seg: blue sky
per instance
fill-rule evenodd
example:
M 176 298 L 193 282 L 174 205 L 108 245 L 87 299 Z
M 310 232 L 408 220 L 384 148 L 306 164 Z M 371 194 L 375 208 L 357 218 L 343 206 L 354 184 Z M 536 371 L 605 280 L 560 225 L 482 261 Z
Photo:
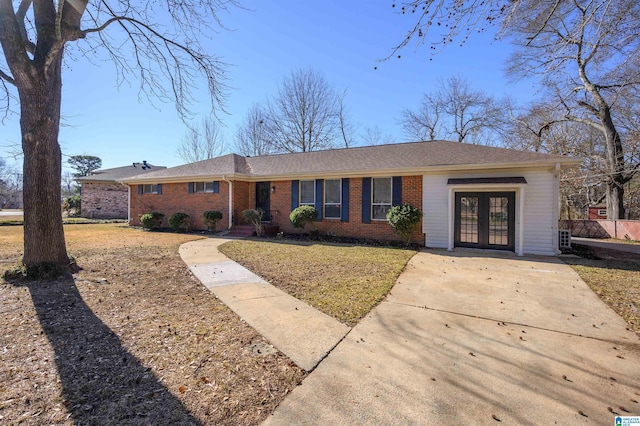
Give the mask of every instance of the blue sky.
M 506 41 L 494 42 L 491 33 L 477 35 L 461 48 L 454 43 L 431 60 L 428 47 L 415 48 L 411 46 L 401 52 L 402 57 L 380 62 L 402 38 L 413 22 L 412 16 L 398 14 L 391 1 L 366 1 L 362 0 L 310 2 L 284 0 L 269 2 L 246 0 L 241 3 L 245 9 L 234 9 L 220 15 L 228 31 L 223 30 L 205 43 L 205 47 L 230 65 L 227 69 L 229 90 L 224 113 L 218 114 L 230 153 L 234 141 L 235 129 L 253 103 L 265 103 L 268 96 L 274 94 L 281 79 L 293 70 L 309 67 L 324 74 L 325 78 L 339 93 L 347 88 L 346 107 L 352 120 L 361 132 L 367 127 L 377 126 L 398 141 L 406 141 L 397 120 L 403 107 L 417 108 L 423 95 L 434 87 L 438 79 L 460 74 L 472 85 L 497 97 L 508 95 L 523 103 L 535 97 L 536 83 L 531 81 L 509 84 L 502 71 L 511 48 Z M 152 103 L 138 96 L 137 81 L 118 87 L 113 66 L 107 62 L 96 65 L 81 60 L 70 64 L 63 77 L 63 127 L 60 134 L 60 142 L 65 155 L 90 154 L 102 158 L 104 169 L 146 160 L 157 165 L 175 166 L 184 163 L 175 152 L 187 127 L 176 114 L 173 104 Z M 20 142 L 18 116 L 12 116 L 0 130 L 0 157 L 8 156 L 8 146 Z M 200 103 L 193 106 L 197 122 L 211 111 L 205 93 L 195 94 Z M 200 91 L 207 88 L 202 82 Z

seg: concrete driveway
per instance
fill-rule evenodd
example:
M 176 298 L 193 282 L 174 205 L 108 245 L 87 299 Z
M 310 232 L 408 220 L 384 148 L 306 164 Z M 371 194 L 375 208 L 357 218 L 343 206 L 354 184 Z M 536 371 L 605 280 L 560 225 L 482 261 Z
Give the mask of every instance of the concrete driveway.
M 497 424 L 614 424 L 615 413 L 640 416 L 640 339 L 626 328 L 626 323 L 595 296 L 572 269 L 555 258 L 533 257 L 518 258 L 510 254 L 461 250 L 454 253 L 442 251 L 422 251 L 412 259 L 388 297 L 354 328 L 330 354 L 277 409 L 265 424 Z

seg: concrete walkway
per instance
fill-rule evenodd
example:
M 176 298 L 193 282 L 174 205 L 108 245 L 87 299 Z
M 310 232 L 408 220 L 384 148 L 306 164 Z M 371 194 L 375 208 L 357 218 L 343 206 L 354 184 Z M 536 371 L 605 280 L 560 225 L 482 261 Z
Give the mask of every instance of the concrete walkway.
M 219 252 L 218 246 L 231 240 L 222 238 L 210 238 L 184 243 L 179 250 L 180 255 L 195 276 L 226 305 L 300 367 L 310 372 L 343 338 L 351 330 L 348 326 L 283 292 Z
M 620 242 L 620 243 L 614 241 L 594 239 L 578 237 L 572 237 L 571 239 L 573 243 L 586 245 L 596 247 L 626 252 L 638 254 L 640 255 L 640 244 L 628 244 Z
M 513 255 L 459 249 L 452 253 L 434 250 L 419 253 L 411 260 L 387 298 L 362 320 L 313 372 L 292 392 L 266 421 L 267 425 L 356 424 L 360 425 L 453 424 L 614 424 L 615 413 L 628 416 L 640 414 L 640 338 L 626 329 L 626 323 L 597 297 L 570 267 L 555 258 L 531 257 L 518 258 Z

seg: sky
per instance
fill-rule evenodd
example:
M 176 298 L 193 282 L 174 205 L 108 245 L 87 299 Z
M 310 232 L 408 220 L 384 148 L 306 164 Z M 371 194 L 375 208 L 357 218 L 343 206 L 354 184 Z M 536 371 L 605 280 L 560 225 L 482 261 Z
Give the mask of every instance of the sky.
M 242 6 L 219 15 L 226 28 L 204 42 L 205 49 L 230 65 L 226 68 L 228 91 L 224 112 L 218 112 L 228 152 L 232 152 L 236 127 L 254 103 L 265 104 L 268 97 L 276 93 L 279 82 L 294 70 L 310 68 L 321 73 L 337 92 L 347 91 L 345 102 L 348 114 L 360 133 L 375 125 L 397 142 L 407 141 L 398 122 L 403 108 L 417 109 L 424 93 L 434 89 L 439 79 L 455 75 L 463 76 L 473 88 L 480 89 L 498 98 L 508 95 L 523 104 L 536 97 L 536 81 L 509 83 L 503 72 L 512 47 L 505 41 L 494 41 L 491 33 L 477 34 L 461 47 L 454 43 L 432 58 L 428 46 L 409 46 L 400 52 L 401 57 L 381 62 L 402 39 L 414 22 L 415 16 L 399 14 L 392 1 L 370 0 L 327 0 L 320 2 L 292 0 L 267 1 L 243 0 Z M 62 106 L 63 124 L 60 133 L 64 170 L 70 170 L 65 163 L 66 156 L 85 154 L 101 157 L 103 168 L 118 167 L 145 160 L 153 164 L 172 167 L 185 163 L 175 152 L 188 127 L 180 120 L 172 103 L 151 102 L 139 95 L 136 81 L 118 86 L 114 66 L 108 62 L 70 61 L 64 71 Z M 20 143 L 19 117 L 13 114 L 0 129 L 0 155 L 11 163 L 10 152 Z M 207 102 L 206 85 L 202 81 L 194 95 L 198 102 L 192 106 L 195 123 L 209 116 L 212 107 Z

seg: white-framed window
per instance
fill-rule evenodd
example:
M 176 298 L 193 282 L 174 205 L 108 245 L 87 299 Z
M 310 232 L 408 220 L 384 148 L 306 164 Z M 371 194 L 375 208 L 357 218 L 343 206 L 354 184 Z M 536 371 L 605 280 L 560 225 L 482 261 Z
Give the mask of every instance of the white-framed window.
M 598 209 L 597 213 L 599 217 L 600 216 L 606 216 L 607 214 L 607 213 L 606 209 Z
M 143 187 L 143 194 L 157 194 L 159 193 L 157 184 L 144 184 Z
M 372 178 L 372 206 L 371 211 L 373 220 L 386 220 L 386 215 L 392 205 L 392 178 Z
M 341 209 L 342 183 L 341 179 L 328 179 L 324 181 L 324 217 L 331 219 L 339 219 L 341 216 Z
M 194 192 L 199 193 L 214 193 L 214 182 L 194 182 Z
M 315 180 L 309 180 L 307 181 L 300 181 L 299 186 L 299 204 L 300 206 L 304 205 L 308 205 L 315 206 Z

